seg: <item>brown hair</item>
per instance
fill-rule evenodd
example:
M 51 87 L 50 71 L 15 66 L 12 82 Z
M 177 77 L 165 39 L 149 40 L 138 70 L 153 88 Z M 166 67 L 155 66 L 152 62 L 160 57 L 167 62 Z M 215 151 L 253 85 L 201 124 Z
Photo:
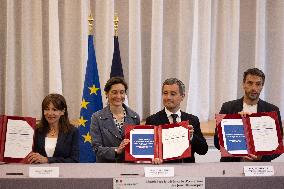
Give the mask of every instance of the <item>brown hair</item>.
M 171 85 L 176 84 L 178 85 L 180 94 L 183 96 L 185 95 L 185 87 L 184 83 L 180 80 L 176 78 L 170 78 L 166 79 L 163 83 L 162 87 L 162 91 L 163 93 L 164 86 L 167 85 Z
M 124 85 L 125 91 L 126 92 L 128 88 L 128 85 L 127 84 L 122 77 L 113 77 L 109 79 L 105 85 L 104 90 L 107 94 L 110 90 L 112 86 L 113 85 L 117 84 L 121 84 Z
M 45 120 L 44 111 L 47 107 L 48 109 L 49 104 L 52 103 L 56 109 L 63 111 L 64 111 L 64 115 L 60 117 L 59 122 L 59 132 L 64 132 L 64 133 L 68 132 L 71 128 L 72 126 L 70 123 L 68 116 L 67 105 L 65 99 L 62 95 L 53 93 L 46 96 L 42 102 L 42 115 L 41 120 L 39 124 L 39 131 L 40 131 L 46 134 L 47 133 L 49 132 L 50 128 L 48 123 L 46 119 Z
M 245 83 L 247 75 L 251 75 L 261 77 L 262 79 L 262 85 L 264 85 L 265 79 L 265 75 L 260 69 L 256 68 L 251 68 L 247 70 L 246 70 L 243 75 L 243 83 Z

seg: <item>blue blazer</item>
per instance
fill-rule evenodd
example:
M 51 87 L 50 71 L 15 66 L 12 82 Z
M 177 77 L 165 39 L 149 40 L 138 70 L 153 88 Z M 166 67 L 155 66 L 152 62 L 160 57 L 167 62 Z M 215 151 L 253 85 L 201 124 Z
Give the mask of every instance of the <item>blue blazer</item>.
M 243 109 L 243 97 L 241 98 L 236 100 L 230 101 L 223 103 L 223 104 L 219 113 L 222 114 L 236 114 L 242 111 Z M 279 122 L 281 129 L 283 135 L 281 117 L 280 112 L 278 107 L 274 105 L 260 99 L 259 100 L 257 104 L 257 112 L 267 112 L 276 111 L 278 115 Z M 237 162 L 241 161 L 241 158 L 239 157 L 221 157 L 220 161 L 223 162 Z M 281 155 L 277 154 L 275 155 L 267 155 L 261 157 L 263 158 L 259 161 L 265 162 L 269 162 L 274 159 Z M 215 147 L 218 149 L 220 149 L 220 148 L 217 129 L 215 129 L 214 142 Z
M 168 161 L 166 162 L 177 163 L 183 162 L 186 163 L 194 163 L 195 161 L 194 153 L 198 153 L 199 155 L 203 155 L 207 153 L 208 149 L 208 146 L 206 140 L 203 135 L 200 128 L 200 123 L 198 117 L 188 113 L 181 111 L 181 121 L 189 121 L 189 124 L 193 126 L 194 130 L 193 137 L 191 141 L 191 153 L 192 151 L 191 157 L 178 160 L 174 160 Z M 147 118 L 146 119 L 146 125 L 156 125 L 169 124 L 169 122 L 165 109 L 164 109 L 152 115 Z
M 33 152 L 36 152 L 47 158 L 49 163 L 74 163 L 79 162 L 79 130 L 75 127 L 72 126 L 72 128 L 68 133 L 64 133 L 60 132 L 58 136 L 57 142 L 53 156 L 54 157 L 47 157 L 47 155 L 45 149 L 45 140 L 46 134 L 39 132 L 39 128 L 35 130 Z

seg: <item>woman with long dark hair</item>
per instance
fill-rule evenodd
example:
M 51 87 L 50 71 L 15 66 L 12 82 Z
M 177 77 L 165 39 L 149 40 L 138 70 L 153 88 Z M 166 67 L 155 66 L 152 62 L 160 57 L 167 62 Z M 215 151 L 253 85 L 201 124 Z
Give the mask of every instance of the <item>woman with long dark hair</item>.
M 42 117 L 40 122 L 34 134 L 34 142 L 33 151 L 28 155 L 27 159 L 29 163 L 70 163 L 79 162 L 79 132 L 77 128 L 70 124 L 68 116 L 67 105 L 65 100 L 63 96 L 59 94 L 48 94 L 44 99 L 42 103 Z

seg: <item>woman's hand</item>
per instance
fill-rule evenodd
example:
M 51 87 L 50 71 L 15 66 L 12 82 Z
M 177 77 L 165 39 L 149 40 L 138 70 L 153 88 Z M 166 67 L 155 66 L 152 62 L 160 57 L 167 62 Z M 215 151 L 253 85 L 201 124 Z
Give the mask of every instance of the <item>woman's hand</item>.
M 118 148 L 116 149 L 116 153 L 119 154 L 121 154 L 126 146 L 128 143 L 129 145 L 130 140 L 128 139 L 124 139 L 120 144 Z
M 40 153 L 31 152 L 27 157 L 27 159 L 28 163 L 32 164 L 41 163 L 48 163 L 48 161 L 47 157 L 45 157 L 39 154 Z

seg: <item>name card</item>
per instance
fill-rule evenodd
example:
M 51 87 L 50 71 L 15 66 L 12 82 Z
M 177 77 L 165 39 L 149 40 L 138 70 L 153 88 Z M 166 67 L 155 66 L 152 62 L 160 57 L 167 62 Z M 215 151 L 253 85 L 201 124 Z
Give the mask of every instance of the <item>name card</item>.
M 144 167 L 145 177 L 174 177 L 174 167 Z
M 55 178 L 59 177 L 59 167 L 29 167 L 29 177 L 36 178 Z
M 273 166 L 244 166 L 244 172 L 245 176 L 273 176 L 274 174 L 274 170 Z

